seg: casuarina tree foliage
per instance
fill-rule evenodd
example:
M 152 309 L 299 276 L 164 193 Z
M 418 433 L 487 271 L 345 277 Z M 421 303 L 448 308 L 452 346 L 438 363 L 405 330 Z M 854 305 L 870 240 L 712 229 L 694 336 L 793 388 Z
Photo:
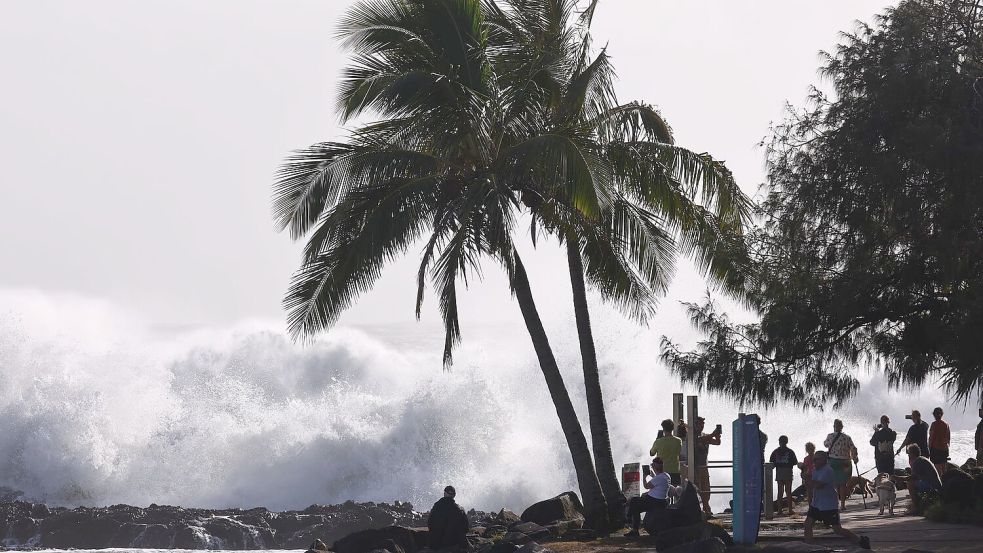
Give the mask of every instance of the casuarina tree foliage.
M 364 0 L 353 5 L 342 22 L 339 35 L 352 54 L 341 84 L 339 110 L 345 122 L 359 121 L 346 141 L 317 144 L 294 154 L 283 166 L 274 190 L 274 216 L 295 239 L 307 238 L 302 262 L 285 299 L 290 328 L 299 337 L 326 329 L 377 279 L 386 263 L 416 244 L 422 247 L 417 286 L 417 316 L 429 280 L 435 290 L 446 333 L 444 359 L 448 366 L 461 335 L 457 306 L 458 284 L 477 274 L 480 260 L 496 263 L 505 271 L 529 332 L 570 449 L 589 524 L 604 529 L 609 518 L 605 495 L 620 509 L 622 499 L 611 457 L 596 368 L 585 361 L 590 406 L 594 461 L 539 316 L 524 266 L 513 242 L 522 213 L 529 221 L 534 243 L 544 235 L 567 243 L 574 289 L 584 309 L 578 309 L 578 327 L 586 318 L 585 282 L 640 320 L 650 315 L 657 295 L 667 284 L 677 252 L 689 253 L 720 282 L 727 282 L 749 205 L 724 166 L 710 157 L 673 146 L 670 129 L 655 110 L 641 103 L 619 104 L 613 91 L 613 72 L 607 55 L 590 49 L 589 26 L 597 1 L 579 7 L 575 0 Z M 588 323 L 580 339 L 592 341 Z
M 706 335 L 694 351 L 684 351 L 664 338 L 663 358 L 683 379 L 746 402 L 773 403 L 781 399 L 816 406 L 849 397 L 857 388 L 856 367 L 870 361 L 881 367 L 892 385 L 909 386 L 939 379 L 958 398 L 978 397 L 983 381 L 983 81 L 983 9 L 980 1 L 909 0 L 845 36 L 835 53 L 826 55 L 821 74 L 832 82 L 832 95 L 814 89 L 807 109 L 792 112 L 770 137 L 767 195 L 760 207 L 761 224 L 749 237 L 750 258 L 744 298 L 760 320 L 751 324 L 734 324 L 711 303 L 688 306 L 694 325 Z

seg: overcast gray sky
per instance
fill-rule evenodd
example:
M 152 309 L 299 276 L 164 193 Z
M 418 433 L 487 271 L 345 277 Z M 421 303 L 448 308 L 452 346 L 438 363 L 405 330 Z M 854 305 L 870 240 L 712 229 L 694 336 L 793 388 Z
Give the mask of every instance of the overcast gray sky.
M 107 1 L 3 0 L 0 9 L 0 288 L 28 288 L 106 298 L 160 325 L 222 323 L 249 317 L 282 318 L 280 298 L 297 263 L 297 246 L 275 232 L 270 215 L 270 185 L 276 165 L 290 149 L 343 135 L 332 112 L 333 93 L 344 58 L 332 37 L 337 19 L 351 0 L 318 1 Z M 799 104 L 816 78 L 817 51 L 832 48 L 840 31 L 852 29 L 854 19 L 868 20 L 890 3 L 880 0 L 712 2 L 706 1 L 602 0 L 595 24 L 596 45 L 608 44 L 620 77 L 616 89 L 623 100 L 639 99 L 658 105 L 674 128 L 680 144 L 725 159 L 746 191 L 753 192 L 763 178 L 762 153 L 756 146 L 787 100 Z M 343 320 L 360 324 L 412 321 L 415 249 L 408 260 L 397 264 Z M 464 321 L 498 322 L 517 320 L 501 276 L 493 271 L 465 297 Z M 547 247 L 528 262 L 542 311 L 567 310 L 563 257 Z M 704 285 L 689 271 L 683 271 L 667 302 L 698 297 Z

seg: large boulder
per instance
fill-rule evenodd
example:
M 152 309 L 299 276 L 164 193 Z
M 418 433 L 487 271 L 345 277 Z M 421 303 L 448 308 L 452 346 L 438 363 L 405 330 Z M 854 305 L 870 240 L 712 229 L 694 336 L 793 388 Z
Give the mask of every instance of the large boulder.
M 519 522 L 510 526 L 509 531 L 504 539 L 508 539 L 509 535 L 520 534 L 526 537 L 521 543 L 525 543 L 530 540 L 550 538 L 550 530 L 534 522 Z M 512 543 L 520 543 L 517 540 Z
M 718 525 L 703 522 L 683 527 L 664 529 L 648 539 L 653 543 L 658 552 L 662 552 L 681 545 L 705 540 L 711 538 L 719 538 L 726 546 L 733 545 L 733 540 L 728 532 Z
M 545 526 L 557 521 L 568 520 L 584 520 L 584 507 L 576 493 L 568 491 L 553 498 L 538 502 L 527 508 L 520 517 L 522 521 L 535 523 Z
M 334 542 L 330 550 L 336 553 L 366 553 L 379 549 L 385 549 L 393 553 L 415 553 L 420 549 L 414 529 L 398 526 L 390 526 L 382 528 L 362 530 L 348 535 Z
M 970 509 L 975 505 L 974 482 L 972 476 L 965 472 L 957 468 L 949 467 L 942 476 L 942 489 L 941 496 L 943 503 L 960 507 L 966 509 Z
M 519 515 L 508 509 L 502 508 L 495 516 L 493 520 L 496 525 L 509 526 L 521 520 Z

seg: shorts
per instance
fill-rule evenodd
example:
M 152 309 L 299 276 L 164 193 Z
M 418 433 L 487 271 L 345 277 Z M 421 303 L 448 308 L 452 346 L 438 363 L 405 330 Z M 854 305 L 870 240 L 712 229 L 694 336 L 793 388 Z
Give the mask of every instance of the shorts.
M 836 486 L 842 486 L 846 484 L 850 477 L 852 472 L 852 462 L 848 459 L 837 459 L 831 458 L 827 461 L 834 474 Z
M 776 482 L 792 482 L 794 478 L 794 471 L 793 467 L 776 467 L 775 472 Z
M 695 471 L 696 473 L 693 482 L 694 486 L 701 492 L 710 492 L 710 486 L 709 471 L 707 467 L 697 467 Z
M 840 526 L 840 515 L 839 510 L 835 509 L 831 510 L 820 510 L 815 507 L 810 505 L 807 515 L 807 518 L 833 526 Z
M 934 464 L 938 465 L 940 464 L 944 464 L 948 461 L 949 455 L 949 449 L 930 448 L 930 461 Z

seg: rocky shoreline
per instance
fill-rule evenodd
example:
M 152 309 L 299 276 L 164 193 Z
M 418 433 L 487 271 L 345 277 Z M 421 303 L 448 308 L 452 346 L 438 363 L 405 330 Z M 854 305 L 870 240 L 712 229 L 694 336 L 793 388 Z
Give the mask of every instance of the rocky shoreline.
M 313 505 L 301 511 L 272 512 L 264 508 L 242 509 L 199 509 L 153 505 L 146 507 L 119 505 L 101 508 L 78 507 L 73 509 L 49 507 L 40 503 L 16 501 L 0 503 L 0 547 L 11 549 L 50 548 L 170 548 L 193 549 L 306 549 L 316 538 L 330 543 L 359 530 L 392 526 L 426 526 L 426 514 L 416 511 L 410 503 L 362 503 L 348 502 L 338 505 Z M 472 513 L 473 518 L 481 518 L 485 513 Z
M 146 508 L 122 505 L 99 508 L 53 508 L 41 503 L 9 501 L 0 503 L 0 549 L 92 549 L 115 548 L 254 550 L 261 549 L 312 549 L 345 553 L 417 553 L 428 549 L 427 521 L 428 513 L 416 511 L 410 503 L 356 503 L 351 501 L 338 505 L 313 505 L 301 511 L 272 512 L 264 508 L 242 509 L 198 509 L 153 505 Z M 471 552 L 480 553 L 548 553 L 539 543 L 561 541 L 591 541 L 597 537 L 593 531 L 584 528 L 583 506 L 575 492 L 566 492 L 555 497 L 535 503 L 519 515 L 504 508 L 495 514 L 469 510 Z M 682 517 L 684 526 L 659 533 L 654 544 L 660 551 L 682 543 L 710 540 L 721 547 L 732 544 L 730 537 L 722 528 L 701 522 L 696 492 L 689 487 L 674 518 Z

